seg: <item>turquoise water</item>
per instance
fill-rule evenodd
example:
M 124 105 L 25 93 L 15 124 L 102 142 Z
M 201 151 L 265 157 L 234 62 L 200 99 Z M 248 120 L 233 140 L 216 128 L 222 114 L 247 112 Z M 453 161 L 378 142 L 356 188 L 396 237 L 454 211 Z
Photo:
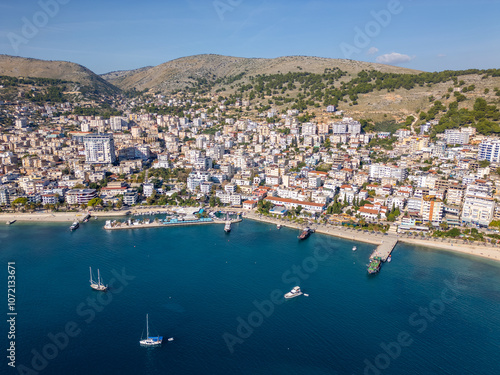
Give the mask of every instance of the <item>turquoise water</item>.
M 7 262 L 14 261 L 16 268 L 16 369 L 9 368 L 5 357 L 1 373 L 82 374 L 457 374 L 499 374 L 500 326 L 500 263 L 404 245 L 397 245 L 392 262 L 384 264 L 379 274 L 370 277 L 366 272 L 367 260 L 374 246 L 316 234 L 303 241 L 297 241 L 298 231 L 248 220 L 234 225 L 230 234 L 224 233 L 222 225 L 143 229 L 107 232 L 102 229 L 103 220 L 85 223 L 74 233 L 69 232 L 67 224 L 16 224 L 0 227 L 1 280 L 5 286 L 0 293 L 0 299 L 7 313 Z M 145 327 L 145 313 L 149 313 L 153 333 L 176 339 L 153 349 L 140 347 L 138 342 Z M 105 282 L 115 281 L 107 294 L 92 291 L 88 284 L 89 265 L 96 272 L 98 267 Z M 285 301 L 274 298 L 290 290 L 297 282 L 308 295 Z M 3 323 L 3 344 L 8 348 L 8 323 Z M 57 335 L 59 348 L 52 344 L 49 334 Z M 355 243 L 359 249 L 355 252 L 350 251 Z M 45 353 L 45 360 L 36 353 Z

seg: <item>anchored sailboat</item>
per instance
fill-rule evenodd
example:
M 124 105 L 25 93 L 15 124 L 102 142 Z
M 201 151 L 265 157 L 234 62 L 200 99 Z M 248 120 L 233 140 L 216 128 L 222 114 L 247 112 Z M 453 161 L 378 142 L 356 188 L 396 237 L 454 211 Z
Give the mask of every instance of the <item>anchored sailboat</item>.
M 96 283 L 93 279 L 91 267 L 89 267 L 90 269 L 90 285 L 92 289 L 100 291 L 107 291 L 108 287 L 102 284 L 101 281 L 99 269 L 98 270 L 98 276 L 97 281 Z
M 163 337 L 161 336 L 151 337 L 149 336 L 149 332 L 148 313 L 146 316 L 147 328 L 147 332 L 146 339 L 141 339 L 140 341 L 140 345 L 145 346 L 157 346 L 162 344 Z M 171 341 L 170 338 L 169 341 Z

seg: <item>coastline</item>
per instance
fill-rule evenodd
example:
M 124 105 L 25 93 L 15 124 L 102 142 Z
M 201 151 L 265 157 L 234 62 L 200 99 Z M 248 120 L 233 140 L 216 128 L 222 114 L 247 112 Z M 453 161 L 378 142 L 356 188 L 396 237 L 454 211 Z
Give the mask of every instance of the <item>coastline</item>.
M 81 221 L 87 215 L 88 211 L 83 211 L 79 212 L 48 212 L 26 213 L 0 213 L 0 224 L 13 220 L 27 222 L 70 222 L 77 220 Z M 173 210 L 170 208 L 152 208 L 148 207 L 147 209 L 135 209 L 116 211 L 90 211 L 91 216 L 101 218 L 110 217 L 108 218 L 125 217 L 129 212 L 132 216 L 135 214 L 151 212 L 151 211 L 156 212 L 165 213 Z
M 340 228 L 328 225 L 320 224 L 314 224 L 315 232 L 349 240 L 367 243 L 379 246 L 385 238 L 396 238 L 399 242 L 408 244 L 415 246 L 425 247 L 449 252 L 469 255 L 488 259 L 496 261 L 500 261 L 500 248 L 493 247 L 488 245 L 452 243 L 422 239 L 408 238 L 393 234 L 385 235 L 378 233 L 369 233 L 359 232 L 355 230 L 346 228 Z M 277 225 L 278 224 L 283 226 L 300 230 L 305 226 L 303 225 L 270 218 L 249 212 L 245 212 L 243 217 L 248 219 L 255 220 Z
M 328 235 L 354 241 L 358 241 L 379 246 L 385 238 L 397 238 L 399 242 L 407 244 L 452 252 L 462 254 L 485 258 L 496 261 L 500 261 L 500 248 L 485 245 L 475 244 L 466 244 L 455 242 L 446 242 L 424 239 L 408 238 L 393 234 L 369 233 L 361 232 L 348 228 L 340 228 L 335 226 L 322 224 L 314 224 L 313 226 L 317 233 Z M 64 222 L 69 223 L 77 220 L 81 221 L 88 212 L 53 212 L 51 213 L 18 213 L 0 214 L 0 225 L 6 225 L 5 222 L 14 220 L 22 222 Z M 129 212 L 131 216 L 141 213 L 156 212 L 165 213 L 182 207 L 170 207 L 166 208 L 148 207 L 146 208 L 135 209 L 120 211 L 109 211 L 91 212 L 92 217 L 105 218 L 112 218 L 123 217 Z M 276 225 L 279 224 L 283 226 L 299 230 L 303 229 L 304 225 L 267 217 L 251 212 L 243 212 L 243 218 L 267 223 Z M 225 210 L 232 211 L 242 211 L 241 209 L 222 208 Z

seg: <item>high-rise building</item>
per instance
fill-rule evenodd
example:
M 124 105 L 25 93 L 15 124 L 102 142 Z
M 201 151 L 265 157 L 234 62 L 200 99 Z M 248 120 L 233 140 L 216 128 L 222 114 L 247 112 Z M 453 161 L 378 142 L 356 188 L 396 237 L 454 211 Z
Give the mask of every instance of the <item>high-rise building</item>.
M 113 137 L 112 134 L 107 134 L 95 135 L 91 134 L 93 135 L 88 135 L 83 138 L 85 149 L 85 155 L 87 163 L 113 163 L 116 161 L 116 157 Z
M 490 162 L 496 162 L 496 163 L 500 162 L 500 140 L 485 140 L 479 145 L 478 160 L 486 160 Z
M 124 117 L 117 116 L 113 116 L 111 117 L 110 118 L 110 127 L 112 131 L 121 131 L 123 127 L 128 127 L 128 122 L 126 118 Z
M 421 214 L 424 222 L 432 222 L 430 223 L 438 224 L 442 222 L 443 217 L 444 203 L 439 199 L 432 196 L 425 196 L 422 201 L 421 210 Z

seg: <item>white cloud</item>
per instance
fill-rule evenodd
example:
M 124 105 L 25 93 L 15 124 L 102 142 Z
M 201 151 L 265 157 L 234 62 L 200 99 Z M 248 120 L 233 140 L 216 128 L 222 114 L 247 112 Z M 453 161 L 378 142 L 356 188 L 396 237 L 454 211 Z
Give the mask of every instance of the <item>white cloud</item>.
M 381 55 L 376 58 L 376 62 L 378 63 L 387 64 L 396 64 L 408 62 L 414 59 L 415 58 L 408 55 L 392 52 L 392 53 Z
M 372 55 L 376 54 L 379 50 L 379 49 L 375 47 L 371 47 L 367 52 L 367 55 Z

